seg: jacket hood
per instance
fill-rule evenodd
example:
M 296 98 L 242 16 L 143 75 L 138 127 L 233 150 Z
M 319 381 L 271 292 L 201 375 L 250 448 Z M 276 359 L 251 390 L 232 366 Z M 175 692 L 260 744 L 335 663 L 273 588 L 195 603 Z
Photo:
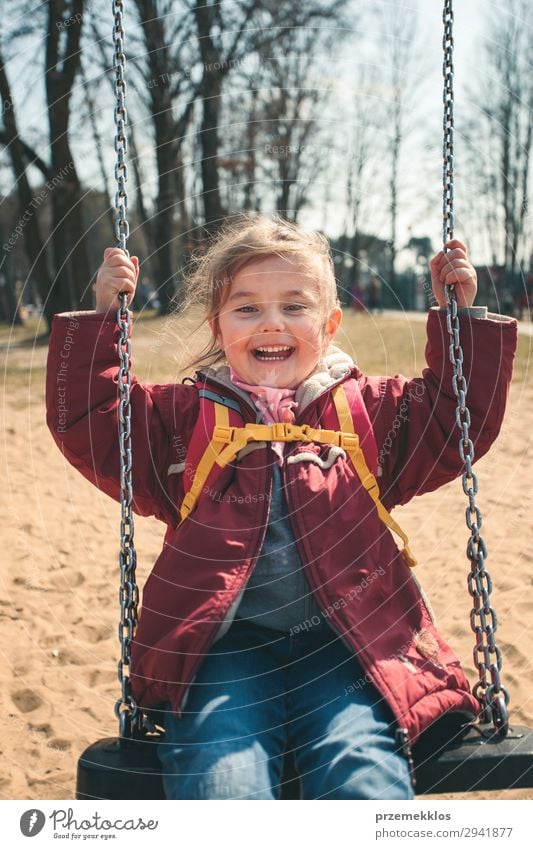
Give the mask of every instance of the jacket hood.
M 300 411 L 306 407 L 328 387 L 350 373 L 356 366 L 351 356 L 337 346 L 330 344 L 325 353 L 318 362 L 313 372 L 305 378 L 296 390 L 294 398 Z M 228 365 L 224 364 L 215 368 L 209 367 L 202 369 L 197 373 L 197 378 L 201 375 L 209 378 L 228 387 L 235 393 L 239 394 L 250 402 L 250 394 L 233 383 L 230 378 L 230 369 Z

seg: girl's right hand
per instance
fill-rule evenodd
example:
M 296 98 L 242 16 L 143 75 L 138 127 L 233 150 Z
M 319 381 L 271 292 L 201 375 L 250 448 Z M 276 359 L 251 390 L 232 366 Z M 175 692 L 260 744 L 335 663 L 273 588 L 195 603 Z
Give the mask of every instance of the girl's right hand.
M 105 248 L 103 262 L 99 269 L 95 286 L 96 302 L 96 312 L 107 312 L 111 310 L 118 310 L 120 303 L 118 295 L 125 292 L 129 295 L 128 304 L 132 301 L 135 292 L 139 271 L 138 257 L 127 257 L 123 250 L 117 247 Z

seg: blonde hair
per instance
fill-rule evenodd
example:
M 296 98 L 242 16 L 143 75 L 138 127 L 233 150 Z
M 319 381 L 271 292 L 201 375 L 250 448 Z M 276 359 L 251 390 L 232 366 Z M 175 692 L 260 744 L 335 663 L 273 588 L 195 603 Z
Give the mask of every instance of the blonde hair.
M 275 215 L 269 217 L 259 214 L 243 213 L 223 225 L 205 252 L 195 255 L 191 261 L 192 269 L 184 280 L 184 297 L 174 316 L 182 314 L 192 307 L 203 307 L 204 317 L 194 332 L 199 330 L 212 318 L 217 328 L 218 316 L 230 292 L 230 285 L 235 275 L 247 264 L 270 256 L 293 257 L 299 266 L 312 273 L 317 281 L 320 305 L 324 326 L 332 309 L 339 306 L 333 261 L 328 240 L 319 232 L 304 232 L 295 224 Z M 211 340 L 195 358 L 188 362 L 184 370 L 200 366 L 213 365 L 225 359 L 225 355 L 213 334 Z

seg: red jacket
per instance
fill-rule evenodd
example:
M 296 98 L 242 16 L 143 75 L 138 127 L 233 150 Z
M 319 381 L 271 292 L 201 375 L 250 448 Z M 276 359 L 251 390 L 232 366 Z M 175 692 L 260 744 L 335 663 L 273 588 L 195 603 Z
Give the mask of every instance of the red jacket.
M 273 456 L 269 447 L 259 444 L 222 470 L 200 497 L 191 515 L 179 526 L 189 447 L 201 431 L 199 389 L 206 388 L 240 402 L 243 422 L 256 422 L 256 410 L 226 383 L 200 372 L 195 382 L 166 385 L 142 385 L 132 378 L 132 417 L 134 509 L 141 515 L 154 515 L 168 525 L 163 548 L 143 591 L 143 604 L 132 650 L 132 690 L 142 708 L 154 707 L 168 699 L 179 713 L 190 683 L 254 568 L 267 527 Z M 399 725 L 406 728 L 411 744 L 443 711 L 479 709 L 456 656 L 436 630 L 417 583 L 348 460 L 340 456 L 325 470 L 311 462 L 285 463 L 282 470 L 294 534 L 306 574 L 318 604 L 395 713 Z M 428 319 L 427 365 L 421 378 L 368 377 L 355 366 L 341 379 L 348 397 L 360 399 L 372 425 L 378 450 L 381 498 L 388 510 L 453 479 L 462 472 L 445 313 L 431 309 Z M 117 328 L 114 320 L 92 313 L 55 316 L 50 341 L 47 374 L 47 422 L 54 439 L 71 464 L 114 499 L 119 495 L 119 456 L 117 436 Z M 483 319 L 461 316 L 461 338 L 471 420 L 470 432 L 477 460 L 487 451 L 500 430 L 510 382 L 518 327 L 514 320 Z M 325 387 L 296 419 L 296 424 L 337 429 L 329 385 Z M 285 443 L 285 458 L 311 448 L 299 442 Z M 184 474 L 171 473 L 185 461 Z M 327 451 L 327 446 L 313 445 L 311 450 Z

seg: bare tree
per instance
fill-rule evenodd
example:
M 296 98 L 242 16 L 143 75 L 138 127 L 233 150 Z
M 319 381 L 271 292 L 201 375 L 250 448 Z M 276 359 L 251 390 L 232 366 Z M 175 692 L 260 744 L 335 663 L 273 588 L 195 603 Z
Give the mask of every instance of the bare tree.
M 208 230 L 216 229 L 220 223 L 223 213 L 220 197 L 218 165 L 220 110 L 223 84 L 231 69 L 242 60 L 250 46 L 250 40 L 246 38 L 246 28 L 256 13 L 261 11 L 261 0 L 239 0 L 229 6 L 210 4 L 205 0 L 195 0 L 194 15 L 197 29 L 198 45 L 202 66 L 200 92 L 202 111 L 200 138 L 202 157 L 201 163 L 205 225 Z M 229 36 L 230 42 L 227 48 L 223 42 Z
M 137 211 L 145 240 L 150 252 L 150 264 L 160 299 L 162 313 L 169 312 L 177 287 L 176 266 L 181 264 L 183 249 L 181 234 L 190 231 L 191 219 L 186 202 L 181 151 L 192 116 L 198 89 L 191 81 L 191 69 L 196 59 L 196 44 L 190 39 L 195 36 L 194 21 L 189 8 L 182 0 L 135 0 L 136 16 L 129 18 L 126 36 L 129 140 L 131 145 L 128 158 L 136 180 Z M 93 8 L 90 20 L 93 45 L 97 47 L 96 61 L 100 69 L 113 86 L 112 60 L 109 42 L 102 27 L 98 8 Z M 138 152 L 138 141 L 143 142 L 150 137 L 157 178 L 157 189 L 153 197 L 149 198 L 145 189 Z
M 379 143 L 381 127 L 385 117 L 383 107 L 377 95 L 379 80 L 376 72 L 363 67 L 359 70 L 354 87 L 355 91 L 350 118 L 353 129 L 351 133 L 346 170 L 346 211 L 343 233 L 339 242 L 339 249 L 347 261 L 342 264 L 342 281 L 346 290 L 350 291 L 360 282 L 362 252 L 368 248 L 368 223 L 371 217 L 371 209 L 382 165 L 384 152 Z
M 245 211 L 260 211 L 264 198 L 264 186 L 260 178 L 262 124 L 261 117 L 262 103 L 261 99 L 262 73 L 260 68 L 251 68 L 247 65 L 246 70 L 242 67 L 234 70 L 232 84 L 225 93 L 221 115 L 224 131 L 218 160 L 221 201 L 224 209 L 230 214 L 241 209 Z
M 328 167 L 331 139 L 327 139 L 319 120 L 320 109 L 324 109 L 331 92 L 331 83 L 316 86 L 316 81 L 310 80 L 310 58 L 317 55 L 319 44 L 326 52 L 332 41 L 323 39 L 319 28 L 302 28 L 292 32 L 290 46 L 282 39 L 281 50 L 272 58 L 270 80 L 273 91 L 264 105 L 265 173 L 272 178 L 276 188 L 276 211 L 282 215 L 296 221 L 300 210 L 309 200 L 308 192 L 320 173 Z
M 85 0 L 72 0 L 68 6 L 61 0 L 48 0 L 48 20 L 45 44 L 45 84 L 49 130 L 51 169 L 55 188 L 52 193 L 52 243 L 56 273 L 52 300 L 62 307 L 81 308 L 92 308 L 92 294 L 86 278 L 88 264 L 82 208 L 82 191 L 70 142 L 69 128 L 71 99 L 74 82 L 80 68 L 80 40 Z
M 389 168 L 389 194 L 390 228 L 389 251 L 390 260 L 389 275 L 389 283 L 392 289 L 396 289 L 396 257 L 398 250 L 398 217 L 400 182 L 400 167 L 402 151 L 408 133 L 405 120 L 409 105 L 413 101 L 416 76 L 413 72 L 414 39 L 416 30 L 416 9 L 402 5 L 388 4 L 381 17 L 384 39 L 385 78 L 388 88 L 388 106 L 386 118 Z
M 83 86 L 83 90 L 87 108 L 87 118 L 90 123 L 100 175 L 102 183 L 106 206 L 106 211 L 112 232 L 114 229 L 114 214 L 113 207 L 109 193 L 106 166 L 105 167 L 104 147 L 100 130 L 98 125 L 94 89 L 91 81 L 88 80 L 84 67 L 83 61 L 80 61 L 80 74 Z
M 44 305 L 45 317 L 50 327 L 55 305 L 48 298 L 52 283 L 47 264 L 47 252 L 36 213 L 35 197 L 29 182 L 27 172 L 28 161 L 36 161 L 35 153 L 27 148 L 21 138 L 17 123 L 16 108 L 2 52 L 0 51 L 0 97 L 4 105 L 3 112 L 3 129 L 0 133 L 0 140 L 4 144 L 11 162 L 18 200 L 19 218 L 19 225 L 22 229 L 22 236 L 25 250 L 35 278 L 39 295 Z M 47 179 L 51 174 L 43 161 L 39 159 L 43 174 Z M 11 249 L 7 236 L 5 244 Z M 4 257 L 4 263 L 8 258 Z
M 489 29 L 486 52 L 491 84 L 486 90 L 487 96 L 485 112 L 489 120 L 497 177 L 497 192 L 501 206 L 501 220 L 503 239 L 503 258 L 510 286 L 514 283 L 517 265 L 530 258 L 525 241 L 527 235 L 525 229 L 530 193 L 530 159 L 533 131 L 533 79 L 530 66 L 530 46 L 525 23 L 529 15 L 529 5 L 523 0 L 511 0 Z
M 144 83 L 148 110 L 152 118 L 156 153 L 158 184 L 155 215 L 152 224 L 157 240 L 158 290 L 160 294 L 163 313 L 169 310 L 176 291 L 174 252 L 175 240 L 174 218 L 177 209 L 180 222 L 179 232 L 189 229 L 189 217 L 185 205 L 186 201 L 180 176 L 180 161 L 181 149 L 192 114 L 196 93 L 191 85 L 185 65 L 182 44 L 186 43 L 193 29 L 190 17 L 171 0 L 135 0 L 141 25 L 146 66 Z M 174 113 L 174 103 L 183 100 L 178 118 Z
M 338 46 L 345 1 L 322 3 L 316 1 L 301 7 L 280 3 L 267 31 L 249 42 L 253 51 L 247 54 L 249 61 L 235 66 L 232 71 L 233 87 L 224 94 L 223 113 L 226 117 L 219 160 L 226 178 L 224 185 L 230 208 L 257 209 L 267 206 L 296 221 L 301 210 L 310 200 L 310 192 L 320 174 L 325 172 L 333 145 L 332 134 L 322 119 L 331 96 L 332 86 L 327 73 L 329 62 L 326 57 Z
M 44 73 L 48 120 L 49 162 L 45 161 L 21 136 L 16 122 L 15 109 L 3 61 L 2 86 L 13 107 L 4 115 L 5 137 L 9 144 L 10 155 L 19 196 L 19 206 L 25 217 L 24 242 L 44 307 L 45 315 L 49 323 L 54 312 L 67 308 L 92 307 L 92 296 L 85 277 L 87 262 L 84 225 L 82 214 L 82 192 L 70 143 L 70 110 L 73 85 L 80 66 L 80 35 L 83 17 L 83 0 L 73 0 L 67 5 L 59 0 L 49 0 L 47 7 L 42 7 L 33 15 L 28 15 L 27 22 L 12 34 L 12 43 L 17 43 L 26 36 L 45 30 Z M 46 181 L 44 193 L 48 195 L 52 211 L 51 232 L 52 263 L 56 274 L 52 277 L 48 273 L 47 257 L 35 212 L 36 200 L 28 182 L 27 169 L 34 165 L 42 174 Z M 42 193 L 38 205 L 42 203 Z
M 531 175 L 530 162 L 533 134 L 533 77 L 530 64 L 530 49 L 527 33 L 529 7 L 525 0 L 510 0 L 506 7 L 501 9 L 496 20 L 489 19 L 481 43 L 477 66 L 483 71 L 471 81 L 468 98 L 479 107 L 465 124 L 467 165 L 465 177 L 470 203 L 469 215 L 477 232 L 481 232 L 490 253 L 493 268 L 501 266 L 503 274 L 497 277 L 500 291 L 494 292 L 492 279 L 486 278 L 491 288 L 485 293 L 497 310 L 501 299 L 505 302 L 502 308 L 512 310 L 511 304 L 525 295 L 524 276 L 533 269 L 533 231 L 529 212 L 531 200 Z

